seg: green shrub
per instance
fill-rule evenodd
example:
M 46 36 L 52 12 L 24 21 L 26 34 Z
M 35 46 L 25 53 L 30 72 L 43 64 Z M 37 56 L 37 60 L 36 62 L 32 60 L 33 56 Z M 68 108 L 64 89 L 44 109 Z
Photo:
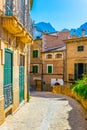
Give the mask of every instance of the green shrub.
M 83 78 L 76 81 L 75 85 L 72 87 L 72 90 L 76 92 L 77 94 L 78 95 L 85 99 L 87 99 L 87 75 L 83 75 Z

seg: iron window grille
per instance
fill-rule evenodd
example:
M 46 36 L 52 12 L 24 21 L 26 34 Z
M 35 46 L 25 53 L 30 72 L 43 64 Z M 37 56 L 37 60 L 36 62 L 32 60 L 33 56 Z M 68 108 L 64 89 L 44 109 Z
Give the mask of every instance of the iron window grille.
M 77 50 L 78 48 L 78 51 L 84 51 L 84 46 L 78 46 Z

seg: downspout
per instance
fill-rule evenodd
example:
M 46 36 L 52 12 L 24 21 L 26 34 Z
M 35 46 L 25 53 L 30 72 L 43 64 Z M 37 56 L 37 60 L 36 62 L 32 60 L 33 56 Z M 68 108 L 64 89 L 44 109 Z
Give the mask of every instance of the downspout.
M 30 45 L 27 45 L 27 102 L 29 102 L 30 90 Z

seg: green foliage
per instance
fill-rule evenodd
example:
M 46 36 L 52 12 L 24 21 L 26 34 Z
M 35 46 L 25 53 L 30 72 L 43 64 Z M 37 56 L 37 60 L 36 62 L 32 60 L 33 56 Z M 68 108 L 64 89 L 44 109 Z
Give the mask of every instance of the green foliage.
M 85 99 L 87 99 L 87 75 L 83 75 L 83 78 L 76 81 L 75 85 L 73 85 L 72 90 L 76 92 L 77 94 L 78 95 Z

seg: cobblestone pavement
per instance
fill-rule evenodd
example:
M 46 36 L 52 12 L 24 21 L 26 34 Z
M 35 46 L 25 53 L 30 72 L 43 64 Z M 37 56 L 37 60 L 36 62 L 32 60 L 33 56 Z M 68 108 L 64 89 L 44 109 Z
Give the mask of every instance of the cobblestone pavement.
M 75 100 L 63 95 L 55 95 L 49 92 L 32 92 L 31 94 L 31 98 L 29 103 L 25 103 L 17 112 L 12 115 L 8 116 L 4 124 L 0 126 L 0 130 L 87 130 L 87 122 L 84 117 L 85 117 L 85 113 L 83 109 L 78 102 L 75 101 Z

